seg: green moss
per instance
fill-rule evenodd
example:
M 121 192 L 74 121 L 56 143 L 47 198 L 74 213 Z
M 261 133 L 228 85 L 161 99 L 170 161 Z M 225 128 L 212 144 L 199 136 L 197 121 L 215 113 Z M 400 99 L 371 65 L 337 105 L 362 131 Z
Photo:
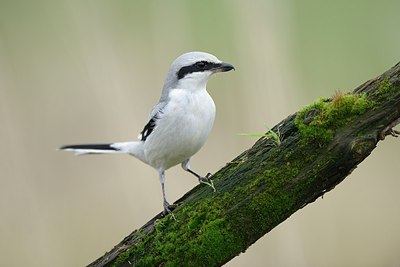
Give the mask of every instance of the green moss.
M 390 82 L 391 81 L 387 78 L 382 81 L 379 84 L 376 91 L 372 91 L 372 94 L 376 94 L 377 95 L 376 100 L 379 102 L 383 102 L 387 100 L 388 98 L 393 97 L 394 93 L 395 93 L 400 91 L 400 86 L 396 86 Z
M 196 203 L 192 203 L 177 211 L 175 215 L 179 221 L 174 221 L 168 217 L 160 220 L 155 224 L 155 231 L 145 237 L 134 247 L 121 254 L 115 262 L 113 266 L 117 266 L 124 262 L 126 262 L 134 255 L 140 261 L 134 262 L 138 266 L 156 266 L 160 265 L 171 266 L 200 266 L 205 263 L 208 266 L 214 266 L 227 257 L 227 253 L 240 249 L 240 243 L 235 235 L 229 231 L 230 227 L 222 215 L 223 210 L 218 203 L 222 203 L 223 194 L 218 199 L 208 198 Z M 178 258 L 174 255 L 182 255 L 182 258 Z
M 112 267 L 117 267 L 128 261 L 129 258 L 132 254 L 133 250 L 132 248 L 128 248 L 126 251 L 120 254 L 119 255 L 117 259 L 113 262 Z
M 244 234 L 240 239 L 247 240 L 251 243 L 264 233 L 266 229 L 273 227 L 279 223 L 286 214 L 281 211 L 290 210 L 296 205 L 297 200 L 290 191 L 290 186 L 300 173 L 306 161 L 313 161 L 315 158 L 309 157 L 297 156 L 300 154 L 287 153 L 290 155 L 280 155 L 286 161 L 278 167 L 270 166 L 255 174 L 250 183 L 234 191 L 232 195 L 243 196 L 241 197 L 252 196 L 246 202 L 246 206 L 237 211 L 238 213 L 231 215 L 230 221 L 235 221 L 235 218 L 240 216 L 242 217 L 251 218 L 251 222 L 246 223 L 245 221 L 235 226 L 235 232 Z
M 372 102 L 368 100 L 366 94 L 349 94 L 343 95 L 338 93 L 331 99 L 320 99 L 311 105 L 308 106 L 299 111 L 295 119 L 295 123 L 305 141 L 310 142 L 316 142 L 321 146 L 333 139 L 336 130 L 340 127 L 352 121 L 353 117 L 363 114 L 368 110 L 372 108 Z
M 225 219 L 220 218 L 215 220 L 211 221 L 203 227 L 202 227 L 200 231 L 203 232 L 198 239 L 193 241 L 189 243 L 189 248 L 192 254 L 196 256 L 194 261 L 193 261 L 188 265 L 197 266 L 201 263 L 207 266 L 213 266 L 222 261 L 220 260 L 228 257 L 232 251 L 240 249 L 239 244 L 237 237 L 230 232 L 226 230 L 226 223 Z M 181 266 L 185 265 L 184 261 L 179 264 Z

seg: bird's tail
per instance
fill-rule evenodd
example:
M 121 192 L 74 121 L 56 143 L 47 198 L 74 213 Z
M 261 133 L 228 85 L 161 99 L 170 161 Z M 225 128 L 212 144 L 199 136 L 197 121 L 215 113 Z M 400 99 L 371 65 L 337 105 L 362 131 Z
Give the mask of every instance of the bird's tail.
M 75 152 L 76 155 L 93 154 L 99 154 L 118 153 L 122 153 L 122 151 L 113 147 L 112 144 L 81 144 L 77 145 L 66 145 L 61 147 L 60 150 L 71 151 Z
M 75 152 L 76 155 L 95 154 L 107 154 L 122 153 L 129 154 L 145 162 L 146 162 L 144 155 L 144 143 L 141 141 L 136 141 L 134 142 L 122 142 L 106 144 L 89 144 L 69 145 L 61 146 L 60 150 L 70 151 Z

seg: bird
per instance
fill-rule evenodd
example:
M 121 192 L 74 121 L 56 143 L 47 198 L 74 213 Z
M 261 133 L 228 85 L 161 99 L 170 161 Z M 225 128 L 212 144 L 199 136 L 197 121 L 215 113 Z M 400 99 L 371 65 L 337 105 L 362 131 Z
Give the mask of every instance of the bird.
M 166 76 L 159 101 L 152 109 L 148 117 L 147 122 L 138 137 L 138 141 L 121 142 L 97 144 L 64 145 L 59 149 L 67 151 L 73 151 L 76 155 L 121 153 L 131 155 L 155 169 L 158 173 L 161 185 L 163 201 L 164 214 L 172 213 L 166 196 L 165 183 L 166 178 L 165 171 L 174 166 L 181 164 L 182 168 L 196 177 L 201 183 L 210 181 L 211 173 L 201 176 L 192 170 L 189 163 L 192 156 L 198 152 L 207 140 L 213 126 L 216 113 L 215 103 L 207 91 L 207 82 L 213 74 L 221 72 L 228 72 L 236 69 L 232 64 L 219 60 L 216 56 L 203 52 L 188 52 L 181 55 L 173 61 Z

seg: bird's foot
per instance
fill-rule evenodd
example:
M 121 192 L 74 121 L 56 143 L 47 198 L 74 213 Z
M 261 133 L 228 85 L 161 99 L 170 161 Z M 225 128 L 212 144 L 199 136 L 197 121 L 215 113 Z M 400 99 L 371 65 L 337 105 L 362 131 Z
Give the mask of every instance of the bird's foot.
M 172 211 L 176 208 L 177 205 L 171 205 L 166 201 L 165 200 L 163 204 L 164 208 L 163 214 L 164 216 L 171 215 L 172 218 L 176 221 L 178 221 Z
M 213 174 L 209 173 L 207 175 L 203 177 L 204 176 L 200 176 L 199 178 L 199 182 L 205 184 L 209 186 L 213 189 L 214 192 L 216 192 L 215 185 L 214 187 L 213 180 L 210 179 L 212 175 Z
M 207 175 L 203 177 L 204 176 L 199 176 L 198 178 L 200 183 L 201 182 L 209 182 L 211 177 L 213 176 L 211 175 L 213 174 L 209 173 Z

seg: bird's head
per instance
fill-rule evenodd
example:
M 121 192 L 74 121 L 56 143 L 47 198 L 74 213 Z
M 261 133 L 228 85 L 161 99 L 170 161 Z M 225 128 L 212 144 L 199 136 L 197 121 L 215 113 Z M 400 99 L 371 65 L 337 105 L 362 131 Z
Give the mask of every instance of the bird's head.
M 189 52 L 178 57 L 172 64 L 169 71 L 164 85 L 164 89 L 179 88 L 189 89 L 191 90 L 204 89 L 209 78 L 212 74 L 220 72 L 226 72 L 234 69 L 234 66 L 228 63 L 223 62 L 213 55 L 202 52 Z

